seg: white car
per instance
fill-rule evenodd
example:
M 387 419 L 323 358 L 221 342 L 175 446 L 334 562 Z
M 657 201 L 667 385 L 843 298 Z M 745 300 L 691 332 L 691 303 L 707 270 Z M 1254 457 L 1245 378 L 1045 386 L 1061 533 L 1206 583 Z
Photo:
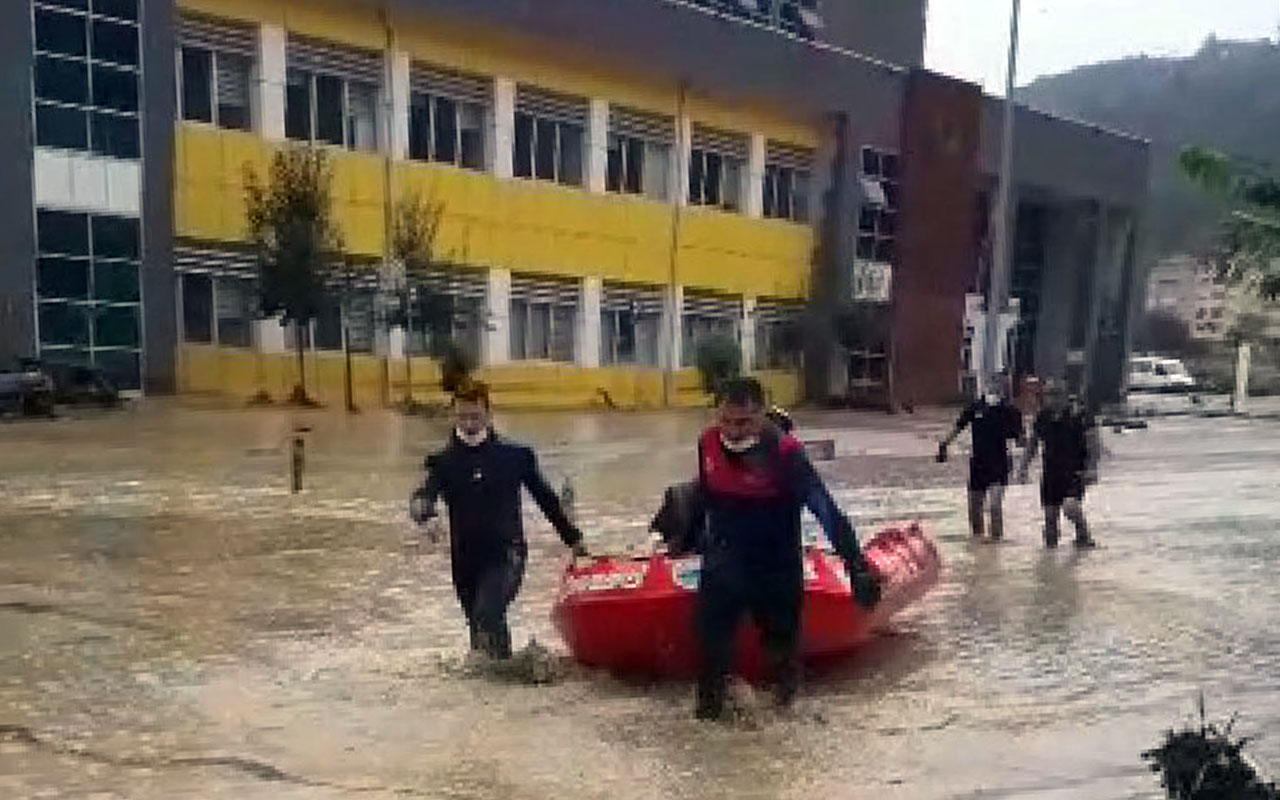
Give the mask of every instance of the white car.
M 1129 390 L 1137 392 L 1160 392 L 1187 393 L 1193 391 L 1197 385 L 1194 380 L 1180 359 L 1151 356 L 1136 356 L 1131 359 L 1129 378 Z

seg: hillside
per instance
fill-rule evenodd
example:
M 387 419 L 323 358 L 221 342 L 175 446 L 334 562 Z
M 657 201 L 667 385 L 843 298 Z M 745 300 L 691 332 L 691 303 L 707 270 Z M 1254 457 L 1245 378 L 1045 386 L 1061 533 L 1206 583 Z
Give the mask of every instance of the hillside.
M 1136 134 L 1152 140 L 1152 178 L 1147 231 L 1154 255 L 1200 249 L 1212 242 L 1221 209 L 1179 174 L 1175 158 L 1183 144 L 1200 144 L 1280 165 L 1280 46 L 1268 41 L 1232 42 L 1209 39 L 1195 56 L 1177 59 L 1140 57 L 1082 67 L 1064 74 L 1042 78 L 1019 90 L 1019 98 L 1035 108 Z

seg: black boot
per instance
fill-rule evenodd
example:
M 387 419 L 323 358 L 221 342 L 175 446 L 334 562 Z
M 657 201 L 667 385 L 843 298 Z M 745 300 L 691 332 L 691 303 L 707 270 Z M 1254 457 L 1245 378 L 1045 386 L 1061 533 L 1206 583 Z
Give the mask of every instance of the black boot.
M 777 706 L 784 709 L 789 708 L 793 703 L 799 691 L 800 685 L 800 669 L 793 659 L 788 659 L 780 664 L 776 670 L 776 682 L 774 688 L 774 698 Z
M 696 698 L 695 717 L 700 720 L 713 721 L 722 719 L 724 714 L 726 695 L 726 679 L 722 676 L 714 679 L 703 678 L 699 681 L 696 692 Z

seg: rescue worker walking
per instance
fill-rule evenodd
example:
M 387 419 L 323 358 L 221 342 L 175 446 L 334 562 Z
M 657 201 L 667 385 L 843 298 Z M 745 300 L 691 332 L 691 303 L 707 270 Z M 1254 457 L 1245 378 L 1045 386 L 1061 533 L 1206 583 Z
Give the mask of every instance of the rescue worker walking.
M 801 508 L 807 505 L 821 523 L 849 572 L 856 601 L 869 608 L 879 601 L 879 579 L 862 556 L 852 524 L 835 504 L 798 441 L 766 422 L 763 391 L 755 379 L 741 378 L 728 382 L 722 389 L 717 424 L 705 430 L 698 442 L 699 471 L 697 496 L 704 505 L 705 525 L 700 546 L 703 560 L 695 615 L 701 655 L 695 716 L 713 720 L 723 715 L 728 674 L 734 658 L 734 641 L 742 616 L 749 612 L 760 630 L 776 683 L 774 696 L 780 705 L 788 706 L 798 692 L 800 673 L 798 654 L 804 576 L 801 537 Z
M 952 430 L 939 444 L 938 461 L 946 461 L 947 449 L 966 427 L 971 427 L 972 441 L 968 487 L 968 509 L 971 534 L 976 540 L 984 538 L 984 506 L 989 502 L 990 526 L 990 541 L 1000 541 L 1003 537 L 1003 500 L 1011 470 L 1011 460 L 1007 444 L 1008 440 L 1014 440 L 1021 446 L 1025 446 L 1022 414 L 1010 400 L 1007 382 L 1001 380 L 1000 390 L 970 403 L 961 414 Z
M 1027 449 L 1019 471 L 1019 481 L 1026 482 L 1029 466 L 1043 441 L 1043 468 L 1041 480 L 1041 501 L 1045 516 L 1044 539 L 1047 548 L 1058 547 L 1060 536 L 1060 517 L 1064 512 L 1075 528 L 1075 545 L 1080 548 L 1091 548 L 1097 545 L 1090 533 L 1082 505 L 1087 485 L 1096 481 L 1096 464 L 1099 451 L 1096 424 L 1093 417 L 1079 402 L 1077 398 L 1068 396 L 1061 382 L 1054 380 L 1046 383 L 1046 404 L 1035 420 L 1030 444 Z
M 442 496 L 448 508 L 453 583 L 468 625 L 472 650 L 501 660 L 512 654 L 511 636 L 506 617 L 508 608 L 520 589 L 528 553 L 522 523 L 520 489 L 524 486 L 575 556 L 586 556 L 581 533 L 568 518 L 557 495 L 541 473 L 533 450 L 508 441 L 493 432 L 487 387 L 476 382 L 453 395 L 454 430 L 446 449 L 427 458 L 428 475 L 424 484 L 414 495 L 411 512 L 418 523 L 426 525 L 433 542 L 440 534 L 435 502 Z

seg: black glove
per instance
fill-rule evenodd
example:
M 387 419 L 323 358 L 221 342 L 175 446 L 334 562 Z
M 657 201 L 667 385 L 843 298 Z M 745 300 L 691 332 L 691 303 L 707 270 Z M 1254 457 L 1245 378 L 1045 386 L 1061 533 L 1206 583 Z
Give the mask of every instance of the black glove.
M 420 488 L 413 493 L 410 499 L 410 516 L 417 524 L 424 524 L 436 517 L 436 512 L 434 507 L 427 504 L 427 496 L 424 489 Z
M 865 610 L 871 610 L 880 602 L 882 594 L 881 580 L 879 575 L 872 569 L 861 554 L 851 561 L 848 567 L 851 585 L 851 592 L 856 603 Z

